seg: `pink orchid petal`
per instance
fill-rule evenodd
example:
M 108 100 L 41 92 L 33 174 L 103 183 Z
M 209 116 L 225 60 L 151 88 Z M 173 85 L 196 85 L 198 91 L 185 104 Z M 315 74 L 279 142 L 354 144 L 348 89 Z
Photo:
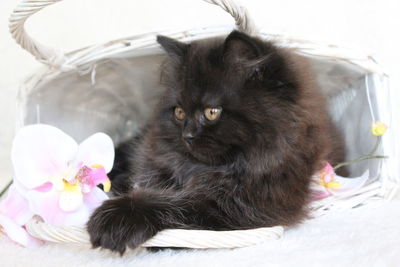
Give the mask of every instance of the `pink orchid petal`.
M 65 216 L 64 225 L 83 226 L 87 223 L 90 217 L 94 210 L 102 204 L 104 200 L 108 199 L 108 197 L 102 190 L 98 188 L 94 188 L 90 193 L 86 194 L 84 194 L 84 205 L 80 206 L 82 207 L 75 212 L 69 213 Z
M 79 209 L 83 203 L 83 196 L 82 192 L 78 191 L 79 192 L 62 192 L 60 193 L 59 202 L 59 206 L 62 211 L 69 212 L 75 211 Z
M 33 190 L 27 191 L 26 197 L 29 202 L 31 211 L 35 214 L 43 218 L 44 221 L 48 223 L 58 225 L 62 224 L 64 219 L 60 214 L 61 210 L 59 206 L 59 192 L 53 190 L 48 192 L 41 192 Z
M 32 218 L 33 214 L 30 210 L 28 202 L 18 191 L 15 184 L 12 184 L 9 189 L 7 195 L 5 199 L 1 201 L 0 206 L 0 214 L 6 216 L 17 224 L 20 225 L 24 225 Z
M 106 172 L 104 168 L 92 168 L 92 170 L 90 174 L 92 178 L 92 183 L 93 181 L 94 185 L 97 185 L 103 182 L 109 181 L 109 179 Z
M 89 207 L 86 205 L 81 205 L 81 206 L 78 210 L 71 212 L 65 212 L 61 210 L 60 209 L 59 215 L 60 219 L 59 217 L 57 224 L 59 225 L 72 226 L 85 226 L 88 221 L 93 211 L 91 207 Z
M 35 247 L 40 246 L 43 242 L 34 238 L 27 233 L 26 230 L 9 218 L 1 214 L 0 215 L 0 224 L 3 228 L 2 231 L 7 234 L 8 237 L 12 240 L 26 247 Z
M 77 165 L 82 164 L 90 167 L 93 165 L 102 165 L 107 173 L 111 171 L 113 165 L 114 159 L 114 147 L 112 139 L 107 135 L 103 133 L 97 133 L 85 139 L 79 146 L 79 149 L 75 161 Z
M 88 221 L 92 212 L 91 212 L 90 208 L 84 205 L 82 205 L 79 209 L 73 212 L 67 213 L 65 213 L 63 225 L 70 226 L 85 226 Z
M 108 177 L 104 168 L 103 167 L 97 168 L 93 168 L 83 167 L 87 171 L 78 173 L 77 179 L 83 184 L 83 192 L 87 193 L 89 192 L 99 184 L 103 184 L 104 188 L 104 189 L 107 193 L 110 189 L 110 181 Z M 80 177 L 79 174 L 83 174 Z
M 100 189 L 96 187 L 89 193 L 84 195 L 84 202 L 87 207 L 92 211 L 101 205 L 105 200 L 109 199 L 109 197 Z
M 322 180 L 326 183 L 328 183 L 332 181 L 332 179 L 335 175 L 335 173 L 332 166 L 327 162 L 326 161 L 324 168 L 320 171 L 320 175 L 324 176 L 322 178 Z
M 327 190 L 327 188 L 322 185 L 319 184 L 319 177 L 314 177 L 313 176 L 314 180 L 311 184 L 311 188 L 310 186 L 311 192 L 311 200 L 313 201 L 318 200 L 332 196 L 332 193 Z
M 88 199 L 87 195 L 90 195 L 94 190 L 88 194 L 84 194 L 84 204 L 86 205 L 81 205 L 78 209 L 70 212 L 62 210 L 59 204 L 60 192 L 52 191 L 45 193 L 32 190 L 28 192 L 27 197 L 30 203 L 31 210 L 36 214 L 42 217 L 44 221 L 50 224 L 58 225 L 75 226 L 82 226 L 86 224 L 93 210 L 93 204 L 99 205 L 100 201 L 93 201 L 91 197 L 89 196 L 90 201 L 86 200 Z M 99 197 L 97 194 L 96 196 L 98 199 Z
M 321 200 L 321 199 L 329 197 L 333 195 L 333 194 L 329 192 L 326 190 L 313 190 L 311 195 L 311 199 L 312 201 Z
M 47 192 L 51 190 L 53 186 L 54 185 L 50 182 L 47 182 L 42 185 L 32 189 L 40 192 Z
M 331 174 L 325 174 L 323 178 L 323 179 L 325 183 L 329 183 L 330 182 L 332 178 Z
M 50 177 L 62 175 L 68 169 L 68 162 L 72 160 L 78 151 L 78 145 L 72 138 L 60 130 L 52 126 L 40 124 L 25 126 L 17 134 L 13 142 L 11 157 L 14 168 L 15 178 L 17 180 L 27 188 L 31 189 L 40 186 L 48 181 Z
M 341 184 L 340 188 L 336 189 L 331 189 L 333 188 L 327 189 L 335 195 L 340 195 L 338 194 L 346 193 L 357 190 L 364 186 L 367 181 L 369 177 L 369 170 L 366 170 L 361 176 L 353 178 L 349 178 L 338 176 L 336 176 L 336 181 L 340 183 Z
M 86 193 L 90 192 L 91 189 L 95 187 L 99 184 L 105 182 L 109 182 L 109 179 L 103 167 L 90 167 L 84 166 L 80 168 L 75 178 L 83 185 L 82 191 Z
M 327 162 L 326 161 L 324 168 L 324 169 L 327 173 L 331 175 L 332 174 L 334 174 L 334 170 L 331 164 Z

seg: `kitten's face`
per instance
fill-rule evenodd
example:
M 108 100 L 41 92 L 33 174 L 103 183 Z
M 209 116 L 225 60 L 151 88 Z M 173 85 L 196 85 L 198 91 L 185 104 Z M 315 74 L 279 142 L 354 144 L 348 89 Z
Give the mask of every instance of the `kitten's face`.
M 269 108 L 276 103 L 281 102 L 278 91 L 272 92 L 268 89 L 276 89 L 284 83 L 281 71 L 275 74 L 275 78 L 271 79 L 264 69 L 264 58 L 273 52 L 270 47 L 266 47 L 242 33 L 234 32 L 224 40 L 203 41 L 187 45 L 165 37 L 159 37 L 158 40 L 171 57 L 163 73 L 163 79 L 168 91 L 163 99 L 160 116 L 160 125 L 163 138 L 171 145 L 171 149 L 187 154 L 204 163 L 213 164 L 229 163 L 235 159 L 239 153 L 244 153 L 259 133 L 274 135 L 274 129 L 266 130 L 266 125 L 271 126 L 279 108 Z M 262 47 L 254 49 L 253 45 Z M 285 92 L 284 97 L 288 96 Z

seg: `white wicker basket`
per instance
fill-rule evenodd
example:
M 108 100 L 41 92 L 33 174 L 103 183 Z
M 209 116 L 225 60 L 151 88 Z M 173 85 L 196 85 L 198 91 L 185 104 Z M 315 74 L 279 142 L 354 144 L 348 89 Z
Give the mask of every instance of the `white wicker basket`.
M 116 144 L 130 137 L 144 123 L 162 90 L 158 82 L 158 68 L 164 56 L 155 39 L 156 34 L 163 34 L 185 41 L 226 35 L 233 27 L 219 27 L 148 33 L 111 41 L 84 48 L 64 54 L 57 49 L 51 49 L 34 41 L 25 31 L 24 26 L 26 19 L 43 8 L 61 0 L 23 0 L 11 14 L 10 23 L 10 31 L 17 42 L 46 66 L 25 82 L 19 93 L 20 118 L 18 126 L 40 122 L 57 126 L 79 141 L 97 131 L 107 132 Z M 348 158 L 352 159 L 366 154 L 374 144 L 374 137 L 369 133 L 373 115 L 390 125 L 392 110 L 388 94 L 387 77 L 371 57 L 346 49 L 331 45 L 319 44 L 304 40 L 277 35 L 272 35 L 256 30 L 245 9 L 231 0 L 203 0 L 209 3 L 220 6 L 234 18 L 237 28 L 245 32 L 275 41 L 282 46 L 296 48 L 297 53 L 309 59 L 317 75 L 321 88 L 328 98 L 332 117 L 344 133 L 348 150 Z M 353 208 L 372 200 L 384 197 L 390 198 L 398 187 L 399 181 L 395 174 L 396 170 L 394 138 L 394 133 L 389 131 L 384 137 L 378 152 L 389 157 L 388 159 L 366 161 L 350 166 L 350 172 L 354 177 L 369 169 L 370 179 L 368 184 L 355 193 L 339 197 L 333 197 L 314 203 L 314 214 L 318 216 L 329 211 Z M 227 231 L 221 232 L 165 229 L 142 246 L 205 248 L 227 248 L 247 246 L 282 237 L 283 227 L 277 227 L 238 231 Z M 58 227 L 35 220 L 27 225 L 27 229 L 34 237 L 53 242 L 88 243 L 88 237 L 84 228 L 74 227 Z

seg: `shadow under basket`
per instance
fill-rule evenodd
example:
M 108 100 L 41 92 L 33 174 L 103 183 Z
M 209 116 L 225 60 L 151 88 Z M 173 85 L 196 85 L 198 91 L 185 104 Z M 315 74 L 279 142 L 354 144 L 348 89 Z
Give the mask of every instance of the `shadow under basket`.
M 154 39 L 157 34 L 163 34 L 186 42 L 201 39 L 228 35 L 233 27 L 217 27 L 188 30 L 148 33 L 81 49 L 62 56 L 45 56 L 44 50 L 35 52 L 15 36 L 22 46 L 48 65 L 25 82 L 19 93 L 20 126 L 38 123 L 50 124 L 60 128 L 79 142 L 95 132 L 104 132 L 111 136 L 115 145 L 134 136 L 146 122 L 154 109 L 164 89 L 160 84 L 160 65 L 166 57 Z M 390 125 L 392 110 L 390 103 L 387 77 L 372 58 L 347 49 L 279 35 L 269 35 L 261 31 L 255 32 L 244 9 L 235 5 L 232 1 L 223 1 L 236 8 L 242 20 L 240 21 L 232 10 L 225 10 L 234 16 L 239 29 L 267 40 L 272 40 L 279 45 L 292 48 L 300 55 L 308 60 L 316 74 L 319 86 L 328 100 L 330 115 L 344 136 L 347 150 L 347 160 L 355 159 L 368 154 L 375 145 L 376 137 L 371 134 L 371 122 L 378 119 Z M 368 169 L 370 178 L 364 187 L 348 195 L 337 197 L 333 196 L 314 203 L 313 208 L 315 217 L 342 209 L 350 209 L 384 197 L 389 198 L 393 195 L 399 183 L 395 175 L 395 163 L 391 157 L 394 153 L 394 134 L 389 132 L 383 136 L 376 154 L 388 156 L 387 159 L 366 160 L 349 166 L 350 177 L 360 176 Z M 186 230 L 166 230 L 161 232 L 142 246 L 209 248 L 229 248 L 253 245 L 267 240 L 280 238 L 283 233 L 283 227 L 277 227 L 238 231 L 221 232 Z M 88 243 L 88 237 L 84 228 L 47 225 L 39 220 L 34 220 L 26 226 L 32 235 L 44 240 L 55 242 L 65 242 Z M 14 28 L 21 27 L 20 20 L 16 20 Z M 220 5 L 219 1 L 206 1 Z M 9 26 L 13 31 L 13 23 Z

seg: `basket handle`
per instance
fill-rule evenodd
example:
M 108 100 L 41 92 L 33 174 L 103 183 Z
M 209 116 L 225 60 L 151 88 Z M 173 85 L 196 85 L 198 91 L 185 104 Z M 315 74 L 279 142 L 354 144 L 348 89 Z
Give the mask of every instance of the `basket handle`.
M 13 37 L 19 45 L 30 53 L 39 61 L 51 66 L 61 66 L 67 60 L 67 56 L 59 49 L 48 47 L 38 42 L 31 37 L 29 35 L 25 30 L 24 24 L 28 18 L 45 7 L 61 1 L 63 0 L 22 0 L 13 11 L 9 19 L 9 30 Z M 246 9 L 233 0 L 202 0 L 204 1 L 219 6 L 233 17 L 239 30 L 253 35 L 256 31 L 254 25 L 251 20 Z

